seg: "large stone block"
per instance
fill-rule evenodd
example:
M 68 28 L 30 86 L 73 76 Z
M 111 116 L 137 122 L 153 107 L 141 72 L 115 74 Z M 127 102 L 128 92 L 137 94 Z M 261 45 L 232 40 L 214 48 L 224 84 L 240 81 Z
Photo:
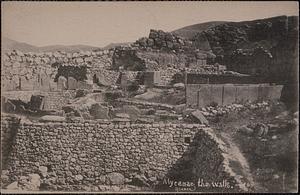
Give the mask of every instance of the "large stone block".
M 269 91 L 270 87 L 267 85 L 262 84 L 262 85 L 259 86 L 258 91 L 258 100 L 260 101 L 267 100 L 269 96 Z
M 69 90 L 73 90 L 77 89 L 77 80 L 76 79 L 72 77 L 68 77 L 68 88 Z
M 2 80 L 1 85 L 1 89 L 4 91 L 10 91 L 15 90 L 15 86 L 13 82 L 11 81 L 13 80 Z
M 33 81 L 31 80 L 26 79 L 23 75 L 21 78 L 21 84 L 20 89 L 23 91 L 32 91 L 34 87 L 33 86 Z
M 57 85 L 57 89 L 60 91 L 68 89 L 67 88 L 67 79 L 65 77 L 61 76 L 58 78 Z
M 55 82 L 51 79 L 49 82 L 50 91 L 57 91 L 58 90 L 57 86 L 57 82 Z
M 258 90 L 259 86 L 257 85 L 249 85 L 248 88 L 248 100 L 252 102 L 257 101 L 258 99 Z
M 211 85 L 211 97 L 210 99 L 212 104 L 213 102 L 219 104 L 217 105 L 222 105 L 223 99 L 223 85 Z
M 210 104 L 211 102 L 211 86 L 209 85 L 202 85 L 198 92 L 198 102 L 197 104 L 199 108 L 204 107 Z
M 12 81 L 12 87 L 13 89 L 11 90 L 19 90 L 20 88 L 20 80 L 19 76 L 15 75 L 12 77 L 11 83 Z
M 186 87 L 186 105 L 189 107 L 197 107 L 198 105 L 198 91 L 201 87 L 203 85 L 193 84 L 188 84 Z
M 92 84 L 89 84 L 85 81 L 78 81 L 77 84 L 77 89 L 92 89 Z
M 41 91 L 50 91 L 50 80 L 49 76 L 45 74 L 41 74 L 40 77 Z
M 150 87 L 154 85 L 154 72 L 145 72 L 144 75 L 144 85 L 149 86 L 150 86 Z
M 96 119 L 108 119 L 110 118 L 108 114 L 109 114 L 109 110 L 108 108 L 97 103 L 95 104 L 93 104 L 89 110 L 91 116 L 92 116 Z
M 236 88 L 236 102 L 244 102 L 248 100 L 249 99 L 249 95 L 248 86 L 246 85 L 237 85 Z
M 38 76 L 33 76 L 32 80 L 33 84 L 33 89 L 36 90 L 40 90 L 41 89 L 41 85 L 40 80 Z
M 235 102 L 236 92 L 236 87 L 233 85 L 224 85 L 223 98 L 223 105 L 227 105 L 231 104 Z
M 275 86 L 270 86 L 269 90 L 268 99 L 272 100 L 276 100 L 280 99 L 281 95 L 281 94 L 283 87 L 282 85 L 277 85 Z

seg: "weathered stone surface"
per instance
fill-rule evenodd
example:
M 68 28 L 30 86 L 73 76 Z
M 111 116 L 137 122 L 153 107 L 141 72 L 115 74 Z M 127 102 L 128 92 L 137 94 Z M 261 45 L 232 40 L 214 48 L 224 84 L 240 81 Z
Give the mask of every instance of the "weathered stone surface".
M 71 90 L 77 89 L 77 80 L 72 77 L 68 77 L 68 89 Z
M 176 83 L 172 86 L 175 88 L 182 89 L 186 88 L 185 87 L 184 83 Z
M 125 113 L 129 115 L 132 120 L 135 120 L 140 116 L 141 112 L 136 106 L 132 105 L 123 105 L 122 110 Z
M 83 180 L 83 176 L 81 175 L 76 175 L 75 178 L 75 180 L 79 181 Z
M 175 108 L 174 108 L 177 113 L 182 113 L 185 108 L 186 108 L 186 104 L 179 104 L 181 105 L 176 105 Z
M 65 121 L 65 118 L 60 116 L 48 115 L 44 115 L 46 116 L 43 116 L 38 120 L 46 122 L 48 121 L 51 122 L 61 122 Z
M 240 132 L 248 135 L 252 135 L 254 131 L 254 130 L 250 128 L 245 125 L 239 128 L 239 130 Z
M 39 190 L 40 184 L 41 186 L 40 176 L 37 174 L 29 174 L 28 177 L 29 177 L 29 181 L 27 185 L 26 186 L 27 189 L 30 190 Z
M 124 113 L 116 113 L 116 117 L 121 118 L 128 118 L 129 120 L 130 116 L 128 114 Z
M 201 111 L 197 110 L 195 111 L 194 111 L 190 114 L 195 118 L 195 120 L 196 118 L 199 123 L 208 125 L 209 124 L 208 120 L 204 117 Z
M 40 75 L 40 81 L 41 87 L 41 91 L 50 91 L 50 80 L 49 76 L 43 73 L 43 74 Z
M 33 84 L 32 80 L 28 79 L 30 80 L 26 79 L 23 75 L 21 78 L 21 88 L 20 86 L 21 90 L 26 91 L 32 91 L 33 89 Z
M 47 175 L 48 168 L 44 166 L 40 166 L 39 169 L 40 172 L 43 177 L 46 177 Z
M 19 189 L 18 184 L 18 182 L 16 181 L 12 183 L 7 186 L 6 185 L 6 189 L 11 190 L 18 190 Z
M 125 181 L 125 177 L 122 174 L 114 172 L 112 173 L 110 173 L 106 175 L 106 184 L 111 185 L 123 185 Z
M 65 77 L 61 76 L 58 78 L 57 85 L 58 90 L 66 90 L 67 88 L 67 79 Z
M 191 171 L 195 168 L 198 177 L 206 176 L 207 178 L 213 174 L 218 175 L 223 178 L 227 178 L 228 174 L 226 170 L 214 168 L 218 166 L 229 166 L 223 163 L 223 158 L 227 158 L 231 155 L 222 155 L 222 152 L 212 130 L 210 131 L 197 124 L 141 124 L 122 121 L 114 121 L 107 123 L 103 120 L 99 121 L 91 120 L 82 121 L 45 123 L 33 123 L 25 122 L 20 125 L 17 132 L 15 150 L 12 151 L 11 156 L 13 160 L 11 166 L 14 167 L 14 174 L 18 176 L 30 172 L 36 172 L 38 167 L 46 165 L 52 168 L 48 173 L 50 179 L 52 172 L 57 174 L 56 179 L 52 181 L 54 186 L 65 189 L 64 186 L 79 185 L 86 183 L 93 185 L 97 185 L 102 184 L 100 175 L 106 175 L 111 172 L 120 173 L 126 177 L 133 178 L 141 172 L 145 173 L 146 179 L 141 176 L 138 180 L 150 182 L 148 178 L 155 176 L 158 180 L 163 177 L 169 172 L 174 174 L 179 173 L 175 165 L 184 153 L 189 158 L 199 161 L 192 162 Z M 187 151 L 185 149 L 195 145 L 189 145 L 189 141 L 198 146 Z M 123 183 L 122 179 L 118 180 L 110 183 Z M 21 152 L 26 148 L 26 153 Z M 197 153 L 192 152 L 195 149 Z
M 97 103 L 95 104 L 93 104 L 89 110 L 91 115 L 92 116 L 96 119 L 107 119 L 111 118 L 109 116 L 109 108 L 106 107 L 101 105 L 102 104 Z

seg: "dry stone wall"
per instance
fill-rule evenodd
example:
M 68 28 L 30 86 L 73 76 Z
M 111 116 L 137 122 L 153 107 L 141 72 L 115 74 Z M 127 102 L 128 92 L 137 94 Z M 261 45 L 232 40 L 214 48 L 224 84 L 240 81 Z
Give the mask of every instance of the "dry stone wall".
M 11 117 L 13 116 L 1 114 L 1 170 L 6 169 L 7 161 L 9 155 L 12 149 L 13 144 L 14 142 L 15 136 L 19 127 L 20 119 L 16 117 Z
M 52 183 L 61 189 L 70 188 L 67 186 L 86 184 L 99 185 L 104 175 L 115 172 L 123 174 L 127 178 L 131 178 L 138 174 L 142 174 L 159 179 L 172 175 L 172 173 L 178 171 L 175 167 L 178 160 L 181 159 L 183 154 L 188 154 L 192 143 L 195 136 L 204 138 L 205 142 L 199 142 L 197 146 L 204 144 L 211 144 L 202 155 L 208 157 L 212 155 L 217 155 L 221 152 L 202 125 L 196 124 L 166 124 L 162 123 L 152 124 L 135 124 L 126 122 L 108 123 L 102 123 L 90 121 L 78 122 L 62 123 L 58 122 L 40 123 L 21 122 L 16 137 L 13 149 L 9 158 L 9 172 L 15 177 L 32 173 L 38 173 L 41 166 L 48 167 L 48 171 L 55 172 L 56 178 Z M 220 167 L 220 174 L 226 175 L 224 168 Z M 219 162 L 215 162 L 215 165 L 224 166 Z M 205 162 L 203 166 L 209 166 Z
M 83 66 L 87 67 L 87 79 L 92 81 L 94 73 L 101 72 L 107 80 L 114 79 L 114 72 L 107 71 L 103 71 L 103 69 L 109 69 L 112 63 L 112 58 L 113 50 L 76 52 L 74 53 L 59 52 L 33 53 L 34 52 L 25 53 L 14 50 L 2 54 L 1 69 L 1 86 L 3 90 L 8 91 L 18 90 L 27 91 L 25 90 L 57 91 L 56 87 L 57 83 L 54 80 L 57 74 L 58 68 L 60 66 L 70 66 L 79 67 Z
M 67 90 L 65 91 L 50 92 L 32 91 L 12 91 L 2 92 L 1 96 L 5 97 L 9 99 L 20 100 L 27 103 L 29 102 L 32 95 L 41 95 L 45 97 L 44 102 L 44 110 L 59 110 L 71 100 L 75 98 L 76 94 L 76 90 Z

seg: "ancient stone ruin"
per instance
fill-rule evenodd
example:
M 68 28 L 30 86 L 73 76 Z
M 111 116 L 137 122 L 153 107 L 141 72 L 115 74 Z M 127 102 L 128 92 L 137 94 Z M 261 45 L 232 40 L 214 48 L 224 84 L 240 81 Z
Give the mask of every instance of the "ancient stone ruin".
M 254 192 L 258 186 L 252 173 L 252 169 L 242 151 L 233 140 L 220 131 L 216 131 L 214 124 L 232 113 L 247 112 L 255 112 L 259 109 L 269 110 L 274 101 L 277 106 L 282 95 L 283 84 L 262 76 L 267 69 L 255 61 L 255 66 L 250 63 L 255 59 L 269 65 L 274 63 L 271 53 L 259 47 L 247 54 L 243 50 L 238 50 L 232 53 L 240 66 L 232 64 L 219 64 L 220 61 L 216 46 L 211 44 L 213 37 L 205 36 L 208 32 L 198 34 L 192 39 L 185 38 L 175 33 L 164 32 L 160 30 L 150 30 L 149 36 L 139 39 L 128 46 L 121 46 L 106 50 L 101 50 L 74 52 L 43 52 L 37 53 L 14 50 L 2 53 L 1 72 L 1 100 L 2 110 L 1 114 L 2 172 L 1 181 L 7 190 L 87 191 L 91 192 L 108 191 L 119 191 L 218 192 Z M 257 133 L 262 140 L 272 126 L 258 125 L 255 131 L 248 127 L 242 128 L 250 135 Z

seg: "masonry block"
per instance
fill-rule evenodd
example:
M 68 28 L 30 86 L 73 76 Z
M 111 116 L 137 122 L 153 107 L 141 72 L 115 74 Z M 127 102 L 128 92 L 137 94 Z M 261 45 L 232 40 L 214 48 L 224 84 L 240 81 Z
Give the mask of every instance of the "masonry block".
M 236 98 L 236 87 L 233 85 L 224 85 L 223 100 L 223 105 L 227 105 L 232 104 L 236 101 L 235 96 Z

